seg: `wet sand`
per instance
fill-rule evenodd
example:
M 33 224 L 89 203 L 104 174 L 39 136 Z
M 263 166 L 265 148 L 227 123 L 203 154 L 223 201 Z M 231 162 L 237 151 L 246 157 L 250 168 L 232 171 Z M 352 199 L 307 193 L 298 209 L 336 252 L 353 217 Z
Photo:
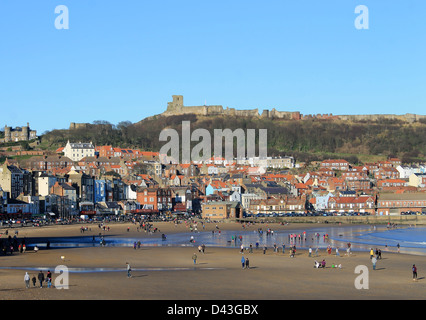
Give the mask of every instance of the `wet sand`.
M 138 249 L 130 247 L 58 248 L 36 252 L 31 251 L 0 257 L 0 285 L 1 299 L 26 300 L 161 300 L 322 300 L 407 299 L 424 299 L 426 280 L 424 271 L 426 267 L 426 257 L 394 253 L 382 252 L 382 259 L 378 260 L 376 270 L 372 268 L 369 252 L 354 252 L 348 257 L 342 249 L 339 257 L 321 250 L 318 257 L 309 257 L 306 250 L 297 250 L 295 258 L 291 258 L 287 247 L 285 254 L 280 251 L 276 253 L 270 248 L 265 252 L 254 249 L 252 253 L 245 252 L 244 256 L 250 260 L 250 269 L 242 269 L 240 248 L 227 248 L 207 247 L 205 253 L 199 253 L 196 247 L 142 247 Z M 38 281 L 36 287 L 25 289 L 24 276 L 26 271 L 32 276 L 38 274 L 38 270 L 24 270 L 28 268 L 49 268 L 53 274 L 53 285 L 58 274 L 54 274 L 54 267 L 64 265 L 69 268 L 69 288 L 60 290 L 55 288 L 39 288 Z M 84 236 L 98 235 L 100 231 L 95 223 L 86 225 L 92 229 L 81 234 L 80 225 L 51 226 L 38 228 L 20 228 L 18 238 Z M 158 222 L 153 225 L 161 231 L 152 235 L 138 230 L 134 224 L 110 224 L 110 231 L 104 232 L 109 236 L 147 237 L 161 237 L 161 233 L 189 232 L 188 226 L 184 224 L 177 225 L 167 222 Z M 292 224 L 285 226 L 275 224 L 249 225 L 248 230 L 270 227 L 274 230 L 317 228 L 316 224 Z M 368 289 L 357 289 L 355 283 L 360 275 L 354 271 L 359 264 L 368 267 Z M 232 223 L 217 224 L 220 230 L 243 230 L 240 224 Z M 327 265 L 325 269 L 314 269 L 314 260 L 320 261 L 326 259 Z M 418 268 L 418 280 L 413 282 L 411 268 L 414 263 Z M 205 233 L 216 229 L 216 223 L 205 224 Z M 127 279 L 126 262 L 132 266 L 132 277 Z M 194 252 L 199 256 L 195 265 L 192 258 Z M 341 268 L 331 268 L 332 264 L 341 265 Z M 14 229 L 9 229 L 9 234 L 13 236 Z

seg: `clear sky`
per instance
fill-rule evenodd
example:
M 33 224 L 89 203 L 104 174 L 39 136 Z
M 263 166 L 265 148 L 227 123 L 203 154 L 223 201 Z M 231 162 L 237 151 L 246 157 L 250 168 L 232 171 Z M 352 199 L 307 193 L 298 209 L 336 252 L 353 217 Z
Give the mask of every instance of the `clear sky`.
M 70 122 L 90 122 L 103 119 L 114 124 L 127 120 L 134 122 L 164 111 L 173 94 L 183 94 L 185 105 L 218 104 L 239 109 L 276 109 L 282 111 L 299 111 L 303 114 L 331 113 L 335 114 L 406 113 L 426 114 L 426 0 L 266 0 L 262 1 L 246 0 L 120 0 L 0 0 L 0 126 L 22 126 L 28 122 L 40 134 L 47 130 L 68 128 Z M 369 10 L 369 30 L 359 30 L 354 27 L 357 5 L 366 5 Z M 69 10 L 69 30 L 55 29 L 55 8 L 64 4 Z

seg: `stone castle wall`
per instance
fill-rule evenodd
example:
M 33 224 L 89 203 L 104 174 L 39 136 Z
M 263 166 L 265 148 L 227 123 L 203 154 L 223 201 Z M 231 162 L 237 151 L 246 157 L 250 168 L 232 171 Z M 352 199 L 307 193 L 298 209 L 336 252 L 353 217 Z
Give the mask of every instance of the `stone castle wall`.
M 300 114 L 298 111 L 293 112 L 287 111 L 278 111 L 274 108 L 271 110 L 263 110 L 260 115 L 258 109 L 242 110 L 237 110 L 234 108 L 228 108 L 224 109 L 221 105 L 203 106 L 184 106 L 183 101 L 183 96 L 179 95 L 173 95 L 173 101 L 168 103 L 166 111 L 160 114 L 166 116 L 172 115 L 193 114 L 206 116 L 213 115 L 223 115 L 247 117 L 272 118 L 295 120 L 307 120 L 311 119 L 332 120 L 361 121 L 375 121 L 384 119 L 391 120 L 398 120 L 411 123 L 421 120 L 426 120 L 426 115 L 406 114 L 402 115 L 384 114 L 358 115 L 337 115 L 327 114 L 305 115 Z
M 69 130 L 83 129 L 87 129 L 90 125 L 89 123 L 77 123 L 71 122 L 70 125 Z
M 403 115 L 385 114 L 355 115 L 339 115 L 327 114 L 303 115 L 297 111 L 278 111 L 274 108 L 270 110 L 265 109 L 260 114 L 258 109 L 240 110 L 233 108 L 224 108 L 220 105 L 188 106 L 184 106 L 183 100 L 183 96 L 179 95 L 173 95 L 173 100 L 167 104 L 167 110 L 159 115 L 164 116 L 191 114 L 203 116 L 214 116 L 218 115 L 244 117 L 259 118 L 284 119 L 289 120 L 308 120 L 312 119 L 327 120 L 361 121 L 396 120 L 411 123 L 421 120 L 426 121 L 426 115 L 409 114 L 409 113 Z M 87 123 L 77 123 L 71 122 L 69 128 L 70 130 L 79 129 L 85 129 L 89 128 L 91 124 Z M 146 119 L 154 118 L 154 116 L 151 116 Z M 5 128 L 5 133 L 7 129 Z
M 174 101 L 168 102 L 166 111 L 161 114 L 167 116 L 173 115 L 192 114 L 207 116 L 212 115 L 224 115 L 244 117 L 258 117 L 292 119 L 300 119 L 300 112 L 287 112 L 279 111 L 272 109 L 271 111 L 267 110 L 263 110 L 262 114 L 259 114 L 259 109 L 239 110 L 232 108 L 224 108 L 220 105 L 198 106 L 183 106 L 183 96 L 179 95 L 172 95 Z
M 397 120 L 405 122 L 412 123 L 417 121 L 426 119 L 426 115 L 422 115 L 410 114 L 409 113 L 402 115 L 386 114 L 382 114 L 360 115 L 339 115 L 339 119 L 343 120 L 358 121 L 376 121 L 385 119 L 386 120 Z

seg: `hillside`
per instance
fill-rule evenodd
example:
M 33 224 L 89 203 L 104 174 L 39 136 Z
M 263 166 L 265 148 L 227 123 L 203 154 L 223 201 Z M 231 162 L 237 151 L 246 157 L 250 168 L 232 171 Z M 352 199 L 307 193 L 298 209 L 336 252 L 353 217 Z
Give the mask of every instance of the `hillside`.
M 65 145 L 67 141 L 91 141 L 97 145 L 109 145 L 155 151 L 159 150 L 164 143 L 159 141 L 159 136 L 162 129 L 167 128 L 173 128 L 181 132 L 182 121 L 187 120 L 191 122 L 191 132 L 199 127 L 209 130 L 213 136 L 213 129 L 268 129 L 268 156 L 291 155 L 300 161 L 309 161 L 340 157 L 344 158 L 353 163 L 364 162 L 376 156 L 386 157 L 390 155 L 399 157 L 405 162 L 423 161 L 426 157 L 426 125 L 423 121 L 411 123 L 394 120 L 381 119 L 374 121 L 322 120 L 317 119 L 299 120 L 230 116 L 204 116 L 192 114 L 169 116 L 154 116 L 135 123 L 126 122 L 115 125 L 102 121 L 71 130 L 54 130 L 45 134 L 41 138 L 43 148 L 54 150 L 58 147 Z

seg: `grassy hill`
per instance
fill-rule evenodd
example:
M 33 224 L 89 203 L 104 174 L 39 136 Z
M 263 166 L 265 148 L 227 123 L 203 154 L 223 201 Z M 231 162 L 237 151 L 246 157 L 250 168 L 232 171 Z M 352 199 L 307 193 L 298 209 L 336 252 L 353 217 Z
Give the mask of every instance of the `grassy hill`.
M 353 163 L 372 161 L 385 158 L 391 155 L 399 157 L 405 162 L 422 161 L 426 159 L 426 124 L 421 122 L 407 123 L 394 120 L 386 120 L 354 122 L 338 120 L 320 120 L 316 119 L 299 121 L 278 119 L 265 119 L 245 117 L 180 115 L 167 117 L 157 116 L 151 117 L 135 123 L 126 122 L 115 125 L 102 121 L 89 125 L 85 128 L 69 130 L 52 130 L 41 137 L 41 147 L 52 150 L 65 145 L 68 140 L 72 142 L 85 141 L 91 141 L 97 145 L 109 145 L 155 151 L 159 151 L 164 142 L 159 142 L 159 136 L 162 129 L 167 128 L 173 128 L 181 132 L 182 121 L 187 120 L 191 121 L 191 132 L 198 128 L 208 129 L 213 137 L 213 129 L 268 129 L 268 156 L 291 155 L 300 161 L 311 161 L 332 158 L 344 158 Z

